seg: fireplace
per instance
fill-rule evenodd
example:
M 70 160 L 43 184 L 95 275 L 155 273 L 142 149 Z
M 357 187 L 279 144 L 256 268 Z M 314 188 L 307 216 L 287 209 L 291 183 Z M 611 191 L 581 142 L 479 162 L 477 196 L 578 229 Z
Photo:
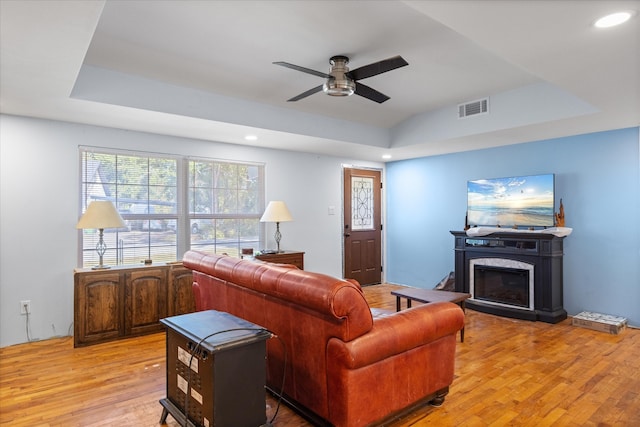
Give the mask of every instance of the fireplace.
M 468 237 L 465 232 L 451 231 L 455 238 L 455 291 L 469 293 L 473 296 L 466 301 L 466 307 L 492 314 L 528 320 L 538 320 L 550 323 L 556 323 L 567 318 L 567 314 L 563 307 L 562 295 L 563 255 L 563 238 L 544 233 L 531 233 L 499 232 L 480 237 Z
M 534 265 L 509 259 L 497 258 L 477 258 L 470 260 L 470 276 L 469 283 L 471 299 L 498 306 L 534 310 Z

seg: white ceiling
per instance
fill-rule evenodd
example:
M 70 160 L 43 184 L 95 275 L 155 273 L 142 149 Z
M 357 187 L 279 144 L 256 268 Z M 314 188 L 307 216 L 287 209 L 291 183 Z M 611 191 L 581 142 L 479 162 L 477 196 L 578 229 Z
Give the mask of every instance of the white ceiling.
M 393 160 L 446 153 L 640 125 L 640 1 L 161 1 L 0 1 L 0 112 L 209 140 L 295 150 L 380 162 L 382 154 L 391 154 Z M 400 54 L 410 65 L 362 81 L 392 98 L 381 105 L 356 95 L 346 98 L 331 97 L 320 92 L 295 103 L 286 100 L 322 83 L 322 78 L 271 64 L 281 60 L 327 73 L 332 55 L 347 55 L 352 69 Z M 606 30 L 592 27 L 595 18 L 619 10 L 635 10 L 635 16 L 624 25 Z M 489 96 L 490 113 L 458 120 L 456 105 Z M 245 134 L 258 134 L 257 142 L 244 141 Z

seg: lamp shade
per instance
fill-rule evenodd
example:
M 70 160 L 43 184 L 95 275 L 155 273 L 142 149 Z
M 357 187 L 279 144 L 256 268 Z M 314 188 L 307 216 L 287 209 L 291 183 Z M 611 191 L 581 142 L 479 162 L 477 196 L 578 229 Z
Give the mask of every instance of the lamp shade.
M 294 221 L 286 205 L 283 201 L 270 201 L 267 207 L 260 220 L 260 222 L 283 222 Z
M 87 209 L 80 219 L 76 226 L 77 229 L 94 229 L 117 228 L 126 227 L 126 224 L 111 201 L 92 201 L 87 208 Z

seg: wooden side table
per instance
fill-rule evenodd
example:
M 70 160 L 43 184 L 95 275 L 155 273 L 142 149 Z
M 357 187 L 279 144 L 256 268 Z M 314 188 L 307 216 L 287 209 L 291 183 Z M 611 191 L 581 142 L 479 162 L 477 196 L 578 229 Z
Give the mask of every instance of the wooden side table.
M 269 254 L 262 254 L 254 256 L 254 258 L 263 261 L 267 262 L 285 264 L 289 264 L 293 265 L 302 270 L 304 269 L 304 252 L 294 251 L 281 251 L 281 252 Z
M 465 303 L 466 299 L 470 298 L 472 294 L 437 290 L 407 287 L 406 288 L 398 289 L 391 292 L 392 295 L 396 296 L 396 310 L 401 311 L 401 298 L 407 299 L 407 308 L 411 308 L 411 302 L 416 301 L 424 303 L 437 302 L 451 302 L 457 304 L 465 311 Z M 464 342 L 464 325 L 461 331 L 461 342 Z

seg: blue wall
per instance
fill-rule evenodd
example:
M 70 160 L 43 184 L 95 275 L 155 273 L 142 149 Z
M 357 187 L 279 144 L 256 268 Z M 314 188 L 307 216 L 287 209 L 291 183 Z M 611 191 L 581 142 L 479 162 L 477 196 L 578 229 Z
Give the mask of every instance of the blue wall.
M 627 317 L 631 325 L 640 326 L 640 128 L 628 128 L 496 148 L 387 163 L 386 175 L 387 218 L 386 223 L 387 252 L 386 257 L 386 278 L 388 282 L 431 288 L 454 268 L 453 236 L 448 231 L 463 229 L 466 209 L 466 182 L 471 179 L 554 173 L 556 177 L 556 212 L 562 197 L 567 225 L 574 230 L 564 241 L 564 307 L 571 316 L 585 310 Z

